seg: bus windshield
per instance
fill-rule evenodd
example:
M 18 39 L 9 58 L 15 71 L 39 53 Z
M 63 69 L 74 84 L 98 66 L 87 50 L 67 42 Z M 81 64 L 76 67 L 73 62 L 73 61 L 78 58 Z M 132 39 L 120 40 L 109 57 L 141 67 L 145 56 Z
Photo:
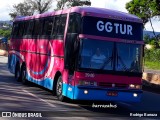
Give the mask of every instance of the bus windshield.
M 84 39 L 80 41 L 82 42 L 81 47 L 78 65 L 80 69 L 88 69 L 93 70 L 91 69 L 98 70 L 106 70 L 119 71 L 138 72 L 142 72 L 141 67 L 140 69 L 142 56 L 141 55 L 142 49 L 141 45 L 132 44 L 120 43 L 112 42 L 101 40 Z

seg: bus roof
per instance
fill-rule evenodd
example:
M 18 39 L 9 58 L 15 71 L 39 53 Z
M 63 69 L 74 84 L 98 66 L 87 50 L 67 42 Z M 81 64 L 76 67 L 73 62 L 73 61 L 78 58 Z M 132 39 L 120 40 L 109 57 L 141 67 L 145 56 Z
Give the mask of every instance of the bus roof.
M 94 16 L 106 18 L 121 20 L 127 21 L 138 22 L 142 23 L 142 20 L 136 16 L 131 14 L 122 12 L 120 11 L 108 9 L 102 8 L 89 7 L 75 6 L 77 7 L 72 7 L 68 9 L 60 10 L 46 13 L 30 16 L 22 17 L 18 17 L 14 20 L 16 21 L 20 21 L 33 19 L 38 18 L 57 15 L 68 13 L 71 12 L 71 13 L 74 12 L 81 13 L 79 14 L 90 16 Z

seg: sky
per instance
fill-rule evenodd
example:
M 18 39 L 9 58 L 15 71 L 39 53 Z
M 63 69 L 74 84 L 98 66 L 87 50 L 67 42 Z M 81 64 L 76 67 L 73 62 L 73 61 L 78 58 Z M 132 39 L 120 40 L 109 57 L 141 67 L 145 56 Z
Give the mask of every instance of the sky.
M 124 12 L 128 13 L 127 12 L 127 10 L 125 8 L 125 4 L 131 0 L 90 0 L 92 4 L 91 5 L 91 6 L 96 7 L 111 9 L 118 10 Z M 9 12 L 11 11 L 13 4 L 17 4 L 18 3 L 23 2 L 23 0 L 0 0 L 0 12 L 1 10 L 0 16 L 0 20 L 10 20 Z M 153 24 L 155 31 L 160 32 L 160 21 L 156 20 L 157 19 L 152 19 Z M 152 31 L 150 23 L 147 23 L 145 26 L 146 30 Z M 53 2 L 53 6 L 52 9 L 55 9 L 56 5 L 56 2 Z

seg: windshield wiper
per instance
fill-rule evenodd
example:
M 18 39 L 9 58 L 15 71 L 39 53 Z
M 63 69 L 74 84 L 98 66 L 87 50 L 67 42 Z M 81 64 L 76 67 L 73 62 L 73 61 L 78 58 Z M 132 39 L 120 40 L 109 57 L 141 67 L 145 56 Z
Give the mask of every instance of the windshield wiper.
M 112 51 L 112 56 L 110 57 L 106 60 L 105 61 L 100 69 L 102 69 L 103 70 L 107 64 L 108 65 L 111 61 L 111 66 L 113 66 L 114 56 L 113 58 L 114 54 L 114 51 L 113 53 L 114 49 L 114 47 Z
M 118 65 L 118 61 L 120 61 L 123 67 L 123 70 L 128 71 L 127 67 L 126 66 L 120 56 L 119 57 L 117 52 L 117 67 Z
M 112 56 L 108 58 L 104 63 L 101 68 L 102 69 L 104 69 L 106 65 L 109 65 L 107 64 L 111 62 L 111 67 L 113 63 L 113 57 Z

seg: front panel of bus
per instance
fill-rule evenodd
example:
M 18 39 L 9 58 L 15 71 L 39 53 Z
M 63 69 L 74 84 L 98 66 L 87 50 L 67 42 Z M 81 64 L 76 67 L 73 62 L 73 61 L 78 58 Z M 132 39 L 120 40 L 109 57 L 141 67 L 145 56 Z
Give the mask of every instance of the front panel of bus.
M 126 21 L 124 20 L 119 20 L 104 18 L 89 16 L 84 16 L 80 18 L 81 27 L 77 40 L 77 36 L 73 39 L 77 42 L 72 42 L 71 53 L 70 57 L 70 61 L 68 64 L 71 77 L 69 79 L 68 93 L 67 96 L 72 99 L 91 100 L 97 100 L 120 101 L 125 101 L 136 102 L 140 101 L 141 96 L 142 92 L 141 87 L 142 69 L 143 53 L 143 48 L 142 33 L 143 28 L 142 23 Z M 74 93 L 71 96 L 70 92 Z

